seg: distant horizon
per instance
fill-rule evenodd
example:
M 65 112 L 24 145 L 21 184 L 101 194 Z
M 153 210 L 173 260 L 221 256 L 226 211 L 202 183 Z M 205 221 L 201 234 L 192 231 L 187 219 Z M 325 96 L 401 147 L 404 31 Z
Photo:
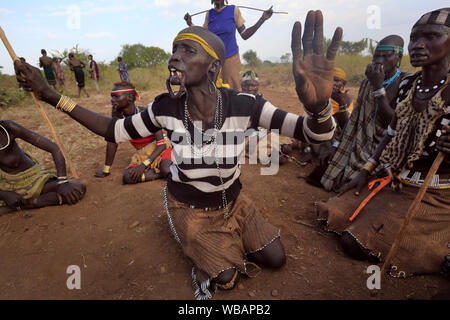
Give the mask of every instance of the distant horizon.
M 38 66 L 41 49 L 46 49 L 49 54 L 54 50 L 60 51 L 71 48 L 78 44 L 80 48 L 88 50 L 94 55 L 94 59 L 108 64 L 118 56 L 122 45 L 142 43 L 147 46 L 155 46 L 171 53 L 171 44 L 174 37 L 179 31 L 187 26 L 183 18 L 186 11 L 191 14 L 212 8 L 210 1 L 176 0 L 130 0 L 125 3 L 117 0 L 67 1 L 47 0 L 44 5 L 30 0 L 0 4 L 0 23 L 17 55 L 25 57 L 30 64 Z M 275 14 L 249 39 L 245 41 L 237 34 L 238 43 L 242 62 L 242 54 L 250 49 L 256 51 L 260 59 L 277 62 L 283 54 L 290 52 L 291 33 L 294 22 L 299 19 L 303 25 L 307 12 L 311 9 L 322 10 L 324 17 L 324 33 L 329 39 L 338 25 L 344 29 L 344 41 L 358 41 L 364 38 L 378 40 L 390 34 L 398 34 L 404 38 L 406 55 L 409 41 L 409 33 L 413 24 L 426 12 L 448 6 L 448 1 L 436 0 L 424 3 L 417 0 L 377 0 L 336 0 L 332 2 L 325 0 L 307 0 L 299 1 L 277 0 L 262 0 L 258 1 L 242 0 L 237 4 L 267 9 L 273 4 L 274 11 L 288 11 L 289 15 Z M 5 74 L 13 74 L 13 64 L 3 44 L 0 53 L 1 72 Z M 247 28 L 256 23 L 262 12 L 242 8 L 241 11 Z M 202 26 L 205 14 L 193 16 L 193 23 Z M 235 1 L 228 1 L 232 6 Z

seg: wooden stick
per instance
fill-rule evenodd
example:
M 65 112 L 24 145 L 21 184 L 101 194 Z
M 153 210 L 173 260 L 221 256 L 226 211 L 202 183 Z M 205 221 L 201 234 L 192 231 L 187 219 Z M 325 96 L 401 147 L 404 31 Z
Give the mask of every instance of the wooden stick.
M 263 11 L 267 11 L 267 10 L 250 7 L 244 6 L 238 6 L 236 7 L 243 8 L 253 10 L 265 12 Z M 273 14 L 288 14 L 288 12 L 278 12 L 274 11 Z
M 243 6 L 238 6 L 236 7 L 242 8 L 254 10 L 258 11 L 262 11 L 263 12 L 267 10 L 265 10 L 251 7 Z M 202 11 L 192 14 L 191 17 L 204 13 L 209 11 L 210 10 L 205 10 L 203 11 Z M 273 14 L 288 14 L 288 12 L 275 12 L 274 10 Z
M 45 121 L 49 127 L 56 143 L 60 149 L 67 163 L 74 178 L 78 179 L 79 177 L 70 159 L 67 155 L 59 138 L 52 124 L 45 111 L 35 96 L 33 92 L 30 92 L 33 99 L 37 107 Z M 6 36 L 2 28 L 0 26 L 0 36 L 7 50 L 13 61 L 20 61 L 20 60 L 15 53 Z
M 386 270 L 390 265 L 392 259 L 397 252 L 399 245 L 405 234 L 406 229 L 413 219 L 414 215 L 417 211 L 422 200 L 428 188 L 440 165 L 445 157 L 443 153 L 439 152 L 430 169 L 416 197 L 413 202 L 410 206 L 405 218 L 404 222 L 402 226 L 396 235 L 396 236 L 384 263 L 382 267 L 381 274 L 385 274 Z

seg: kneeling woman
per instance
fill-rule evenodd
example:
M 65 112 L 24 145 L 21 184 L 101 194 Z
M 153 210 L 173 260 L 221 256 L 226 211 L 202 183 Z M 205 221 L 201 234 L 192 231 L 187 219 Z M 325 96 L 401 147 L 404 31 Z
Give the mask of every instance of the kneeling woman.
M 411 31 L 409 48 L 411 65 L 423 68 L 414 75 L 404 79 L 400 85 L 394 117 L 388 129 L 388 134 L 380 144 L 375 153 L 356 178 L 342 188 L 341 193 L 357 186 L 357 196 L 367 183 L 369 174 L 378 165 L 382 165 L 390 175 L 378 181 L 388 185 L 389 179 L 393 179 L 394 190 L 387 187 L 380 192 L 356 215 L 356 210 L 362 199 L 350 193 L 332 199 L 325 203 L 318 204 L 319 219 L 325 221 L 328 229 L 341 235 L 342 245 L 349 255 L 358 259 L 383 260 L 388 252 L 411 204 L 425 178 L 438 151 L 445 153 L 445 159 L 434 178 L 414 218 L 411 223 L 395 257 L 390 271 L 391 275 L 404 277 L 416 274 L 435 273 L 439 272 L 443 261 L 450 253 L 450 93 L 450 8 L 426 13 L 414 26 Z M 365 198 L 371 191 L 366 189 L 360 193 Z
M 218 76 L 225 60 L 225 47 L 219 37 L 202 27 L 191 27 L 181 31 L 173 41 L 173 53 L 169 61 L 168 93 L 162 94 L 142 113 L 123 119 L 113 119 L 93 112 L 60 95 L 49 88 L 37 69 L 25 64 L 17 67 L 18 79 L 25 88 L 31 89 L 44 100 L 62 110 L 91 130 L 113 142 L 121 142 L 146 136 L 165 128 L 173 147 L 173 161 L 167 184 L 163 191 L 165 210 L 173 236 L 194 265 L 192 274 L 196 298 L 202 299 L 211 297 L 210 291 L 212 284 L 231 289 L 239 273 L 250 275 L 252 262 L 262 266 L 277 268 L 285 264 L 285 254 L 280 238 L 280 230 L 264 220 L 251 200 L 241 193 L 240 175 L 241 171 L 240 161 L 245 145 L 245 131 L 250 128 L 255 129 L 259 126 L 273 130 L 280 130 L 281 134 L 314 143 L 329 140 L 333 136 L 335 124 L 331 116 L 332 108 L 329 99 L 331 95 L 334 59 L 343 31 L 338 28 L 326 56 L 323 55 L 322 15 L 320 11 L 310 11 L 306 21 L 306 28 L 311 32 L 305 32 L 302 42 L 306 44 L 302 55 L 300 23 L 295 23 L 292 38 L 294 64 L 293 71 L 298 95 L 308 113 L 307 118 L 279 110 L 261 97 L 224 89 Z M 175 95 L 170 85 L 180 85 L 181 89 Z
M 0 120 L 0 213 L 24 209 L 30 209 L 63 204 L 74 204 L 81 200 L 85 193 L 86 189 L 84 185 L 78 182 L 68 180 L 66 176 L 66 168 L 64 158 L 60 150 L 56 144 L 44 137 L 36 133 L 25 128 L 11 120 Z M 20 147 L 16 141 L 17 137 L 35 146 L 52 154 L 56 167 L 57 175 L 43 169 L 38 162 L 25 153 Z

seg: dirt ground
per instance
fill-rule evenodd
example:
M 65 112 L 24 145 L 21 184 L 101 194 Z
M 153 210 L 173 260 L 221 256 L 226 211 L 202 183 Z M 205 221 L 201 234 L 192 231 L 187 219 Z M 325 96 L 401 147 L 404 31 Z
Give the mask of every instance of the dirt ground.
M 45 107 L 52 117 L 77 169 L 81 181 L 87 185 L 87 195 L 78 205 L 46 208 L 0 216 L 0 299 L 194 299 L 191 281 L 191 264 L 183 255 L 169 230 L 167 219 L 163 211 L 161 190 L 164 180 L 129 186 L 121 185 L 122 170 L 127 166 L 133 150 L 129 144 L 122 144 L 119 148 L 111 175 L 104 179 L 93 178 L 94 172 L 103 167 L 105 142 L 75 123 L 69 117 Z M 407 280 L 382 279 L 381 290 L 368 290 L 366 286 L 368 263 L 351 260 L 345 256 L 334 235 L 321 231 L 316 224 L 312 205 L 315 201 L 328 199 L 332 194 L 306 184 L 303 178 L 312 169 L 310 165 L 303 167 L 291 161 L 281 167 L 276 176 L 260 176 L 260 165 L 244 165 L 242 177 L 243 191 L 253 199 L 265 218 L 280 229 L 287 256 L 287 264 L 279 270 L 264 270 L 255 278 L 241 278 L 239 286 L 230 291 L 218 291 L 213 299 L 428 299 L 439 291 L 444 280 L 437 276 L 420 276 Z M 288 111 L 300 113 L 301 108 L 294 90 L 274 89 L 269 85 L 261 87 L 264 96 L 274 104 Z M 76 100 L 83 105 L 105 114 L 109 113 L 109 97 L 105 94 Z M 71 264 L 81 267 L 81 290 L 67 290 L 67 269 Z M 44 132 L 42 121 L 34 114 L 18 114 L 12 119 L 31 129 Z M 143 93 L 144 101 L 151 101 L 155 93 Z M 46 164 L 52 164 L 51 155 L 44 155 Z M 357 89 L 352 89 L 354 97 Z

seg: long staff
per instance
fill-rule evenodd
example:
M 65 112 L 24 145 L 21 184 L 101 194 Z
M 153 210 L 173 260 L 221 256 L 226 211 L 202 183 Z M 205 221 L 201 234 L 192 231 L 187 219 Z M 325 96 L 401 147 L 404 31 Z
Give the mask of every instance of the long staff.
M 236 7 L 243 8 L 253 10 L 259 11 L 263 12 L 267 10 L 265 10 L 251 7 L 243 6 L 238 6 Z M 208 10 L 203 10 L 205 11 L 201 11 L 191 15 L 191 17 L 204 13 L 210 11 Z M 274 11 L 273 14 L 288 14 L 288 12 L 278 12 Z
M 399 245 L 405 234 L 406 229 L 408 225 L 409 225 L 418 209 L 421 202 L 427 190 L 427 189 L 436 173 L 445 156 L 443 152 L 439 152 L 430 169 L 417 195 L 412 204 L 411 204 L 405 217 L 403 225 L 397 233 L 393 243 L 383 265 L 381 270 L 381 274 L 385 274 L 386 270 L 390 265 L 392 259 L 397 252 Z
M 79 177 L 69 157 L 67 156 L 62 144 L 52 124 L 45 111 L 35 96 L 34 92 L 30 92 L 33 99 L 42 116 L 50 129 L 54 139 L 62 153 L 69 167 L 73 177 L 77 180 Z M 0 36 L 5 46 L 13 61 L 20 61 L 9 42 L 2 28 L 0 26 Z

